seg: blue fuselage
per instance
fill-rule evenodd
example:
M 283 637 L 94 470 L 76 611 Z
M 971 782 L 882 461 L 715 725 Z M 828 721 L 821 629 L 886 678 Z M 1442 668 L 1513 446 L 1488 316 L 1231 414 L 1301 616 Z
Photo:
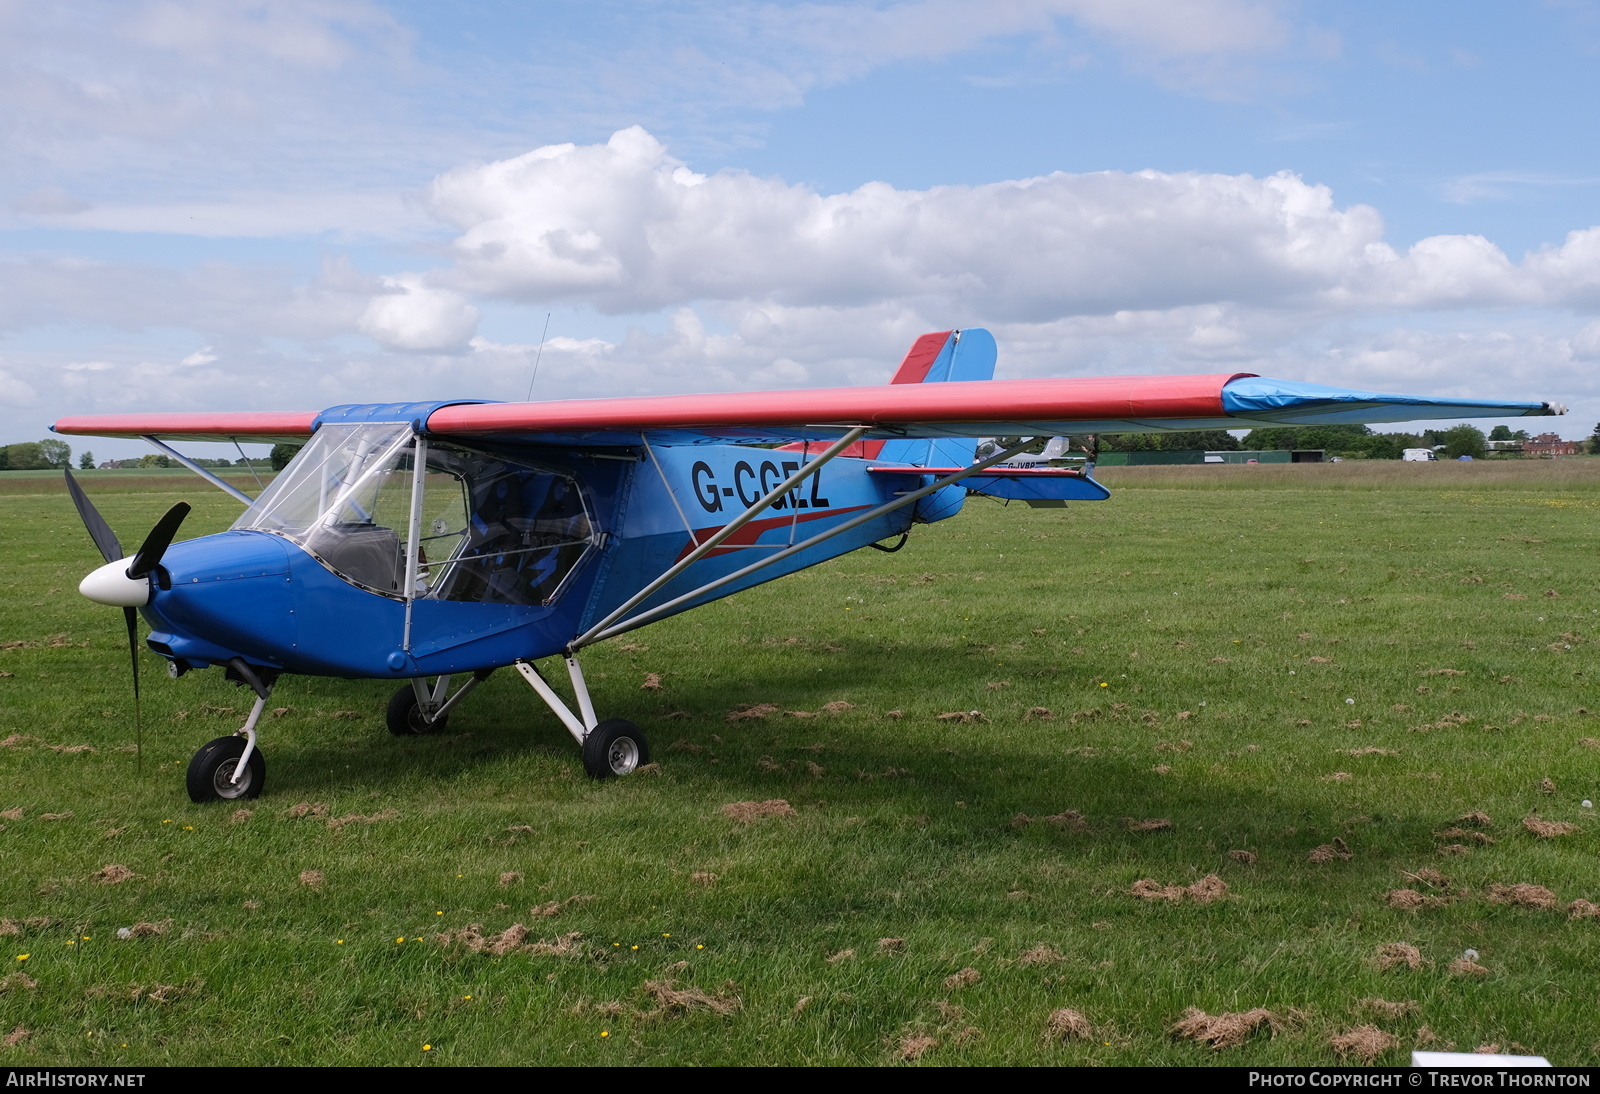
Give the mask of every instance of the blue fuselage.
M 142 612 L 153 630 L 148 641 L 154 651 L 197 668 L 241 656 L 251 663 L 292 673 L 342 677 L 410 677 L 494 668 L 562 652 L 576 635 L 611 611 L 800 467 L 803 453 L 733 445 L 657 447 L 653 460 L 639 453 L 538 453 L 538 460 L 576 478 L 587 493 L 596 533 L 593 545 L 550 603 L 527 605 L 418 598 L 411 603 L 410 642 L 406 641 L 407 604 L 402 597 L 375 592 L 348 581 L 292 540 L 266 531 L 234 530 L 174 544 L 162 559 L 166 575 Z M 929 481 L 913 467 L 905 474 L 867 474 L 868 460 L 838 457 L 642 604 L 638 610 L 661 604 L 867 511 Z M 914 511 L 908 505 L 676 607 L 676 612 L 824 561 L 908 530 Z M 914 509 L 918 520 L 940 519 L 957 511 L 965 489 L 953 486 L 924 499 Z

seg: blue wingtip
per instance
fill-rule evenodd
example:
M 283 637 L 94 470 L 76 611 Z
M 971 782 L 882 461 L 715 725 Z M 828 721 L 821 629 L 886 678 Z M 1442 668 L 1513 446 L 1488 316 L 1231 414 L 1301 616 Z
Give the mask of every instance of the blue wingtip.
M 1484 418 L 1565 414 L 1565 406 L 1539 401 L 1501 401 L 1367 392 L 1256 376 L 1234 379 L 1223 386 L 1222 404 L 1229 416 L 1256 420 L 1306 424 L 1352 424 L 1477 417 Z

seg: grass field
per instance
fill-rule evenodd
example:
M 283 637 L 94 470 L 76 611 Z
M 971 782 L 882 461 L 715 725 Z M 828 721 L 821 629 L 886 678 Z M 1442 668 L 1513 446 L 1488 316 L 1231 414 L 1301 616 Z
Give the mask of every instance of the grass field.
M 1540 1052 L 1560 1064 L 1599 1063 L 1600 922 L 1574 901 L 1599 901 L 1597 800 L 1600 460 L 1553 463 L 1115 469 L 1112 500 L 1059 512 L 973 500 L 960 518 L 919 530 L 900 554 L 859 553 L 605 644 L 586 660 L 599 710 L 645 726 L 661 770 L 598 786 L 585 779 L 572 741 L 514 674 L 498 673 L 434 737 L 394 739 L 383 728 L 386 683 L 285 678 L 263 731 L 268 791 L 246 811 L 188 804 L 182 772 L 197 746 L 236 727 L 249 703 L 214 670 L 169 681 L 146 654 L 143 772 L 136 771 L 122 615 L 75 594 L 98 557 L 54 479 L 0 478 L 0 965 L 0 1060 L 7 1064 L 1194 1063 L 1333 1063 L 1343 1034 L 1396 1064 L 1418 1043 Z M 176 499 L 196 502 L 186 535 L 225 528 L 238 507 L 194 479 L 88 478 L 85 486 L 128 544 Z M 1275 1019 L 1221 1051 L 1171 1032 L 1191 1006 L 1212 1015 L 1265 1008 Z M 794 813 L 739 820 L 724 805 L 777 800 Z M 772 713 L 729 722 L 730 710 L 762 704 Z

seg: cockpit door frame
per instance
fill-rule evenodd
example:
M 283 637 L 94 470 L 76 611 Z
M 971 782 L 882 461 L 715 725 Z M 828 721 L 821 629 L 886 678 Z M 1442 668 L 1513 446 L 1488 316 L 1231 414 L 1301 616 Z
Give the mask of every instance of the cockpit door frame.
M 405 610 L 402 650 L 410 654 L 411 648 L 413 607 L 419 582 L 421 524 L 427 468 L 427 442 L 424 433 L 413 431 L 413 474 L 409 516 L 409 526 L 404 576 Z

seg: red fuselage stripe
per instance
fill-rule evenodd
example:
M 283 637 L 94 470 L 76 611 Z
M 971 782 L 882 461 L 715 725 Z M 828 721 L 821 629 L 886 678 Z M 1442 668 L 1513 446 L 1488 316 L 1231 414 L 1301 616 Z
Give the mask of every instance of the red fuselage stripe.
M 859 505 L 793 515 L 754 520 L 744 525 L 724 542 L 727 546 L 720 545 L 703 557 L 712 557 L 755 544 L 763 532 L 794 523 L 803 523 L 858 511 L 869 506 Z M 680 561 L 701 543 L 707 541 L 720 530 L 722 526 L 696 529 L 693 540 L 686 544 L 675 561 Z

